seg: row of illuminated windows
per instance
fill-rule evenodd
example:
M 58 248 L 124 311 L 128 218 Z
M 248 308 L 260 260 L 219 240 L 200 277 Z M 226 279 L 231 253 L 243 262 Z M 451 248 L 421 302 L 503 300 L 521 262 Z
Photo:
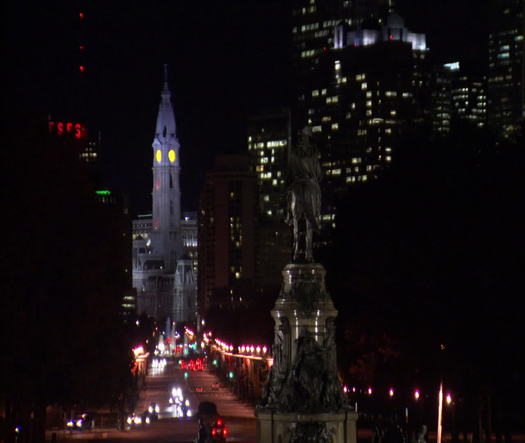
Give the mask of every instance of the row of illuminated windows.
M 259 159 L 259 163 L 261 164 L 274 163 L 275 161 L 275 157 L 271 156 L 273 157 L 267 158 L 269 157 L 260 157 Z
M 308 31 L 315 30 L 319 28 L 319 23 L 312 23 L 310 24 L 303 25 L 300 27 L 300 31 L 303 32 Z
M 302 51 L 300 57 L 302 58 L 306 58 L 311 57 L 315 55 L 320 51 L 314 49 L 310 50 Z
M 347 176 L 346 178 L 346 182 L 349 183 L 360 182 L 364 182 L 368 180 L 368 176 L 366 175 L 362 175 L 358 176 Z

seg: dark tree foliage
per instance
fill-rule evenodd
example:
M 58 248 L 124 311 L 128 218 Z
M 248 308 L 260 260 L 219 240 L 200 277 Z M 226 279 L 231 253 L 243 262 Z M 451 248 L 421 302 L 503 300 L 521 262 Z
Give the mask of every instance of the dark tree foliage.
M 120 240 L 122 236 L 119 226 L 106 207 L 95 200 L 95 195 L 72 139 L 65 137 L 51 137 L 46 132 L 46 121 L 36 116 L 16 116 L 3 133 L 2 158 L 4 184 L 2 189 L 4 228 L 2 251 L 2 286 L 0 294 L 0 308 L 2 368 L 0 398 L 7 412 L 8 427 L 18 423 L 24 430 L 31 427 L 31 436 L 22 434 L 24 439 L 38 441 L 42 436 L 45 406 L 54 404 L 66 407 L 88 408 L 117 402 L 131 383 L 130 364 L 130 349 L 120 311 L 121 296 L 127 284 L 123 280 Z
M 420 133 L 410 134 L 392 166 L 378 181 L 350 190 L 337 215 L 337 230 L 332 249 L 322 252 L 321 261 L 327 265 L 329 287 L 339 313 L 339 361 L 343 376 L 348 383 L 401 386 L 407 389 L 424 385 L 434 388 L 442 376 L 471 411 L 476 411 L 482 398 L 490 399 L 497 422 L 504 426 L 521 423 L 525 381 L 523 312 L 519 307 L 525 292 L 523 274 L 525 263 L 525 154 L 523 137 L 515 143 L 494 143 L 489 134 L 477 130 L 457 128 L 452 138 L 434 139 Z

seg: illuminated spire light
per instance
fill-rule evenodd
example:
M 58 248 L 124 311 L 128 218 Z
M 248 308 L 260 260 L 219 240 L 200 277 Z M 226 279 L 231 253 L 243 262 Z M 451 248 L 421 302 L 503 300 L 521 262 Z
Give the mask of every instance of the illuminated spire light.
M 392 388 L 390 388 L 388 394 L 389 392 L 389 397 L 392 397 L 390 398 L 394 397 L 394 388 L 390 387 Z
M 420 392 L 417 388 L 414 392 L 414 398 L 416 401 L 419 400 L 420 396 Z

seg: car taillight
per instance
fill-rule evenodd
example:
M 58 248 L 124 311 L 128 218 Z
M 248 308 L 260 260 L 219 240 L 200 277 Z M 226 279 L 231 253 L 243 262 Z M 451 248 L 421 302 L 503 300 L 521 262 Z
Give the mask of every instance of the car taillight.
M 222 430 L 222 433 L 225 438 L 229 433 L 229 429 L 226 427 L 225 426 Z
M 221 427 L 224 425 L 223 421 L 222 419 L 218 419 L 216 422 L 216 426 Z
M 213 428 L 212 431 L 212 436 L 216 436 L 217 434 L 217 428 Z

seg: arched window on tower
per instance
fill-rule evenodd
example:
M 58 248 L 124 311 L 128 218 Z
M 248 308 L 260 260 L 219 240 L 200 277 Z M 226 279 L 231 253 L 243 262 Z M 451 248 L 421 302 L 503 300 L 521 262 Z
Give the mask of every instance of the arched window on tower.
M 170 215 L 173 215 L 174 209 L 173 201 L 170 200 Z
M 166 126 L 164 126 L 163 131 L 163 137 L 165 138 L 167 133 L 167 129 Z
M 173 188 L 173 179 L 172 174 L 169 174 L 169 187 L 172 188 Z

